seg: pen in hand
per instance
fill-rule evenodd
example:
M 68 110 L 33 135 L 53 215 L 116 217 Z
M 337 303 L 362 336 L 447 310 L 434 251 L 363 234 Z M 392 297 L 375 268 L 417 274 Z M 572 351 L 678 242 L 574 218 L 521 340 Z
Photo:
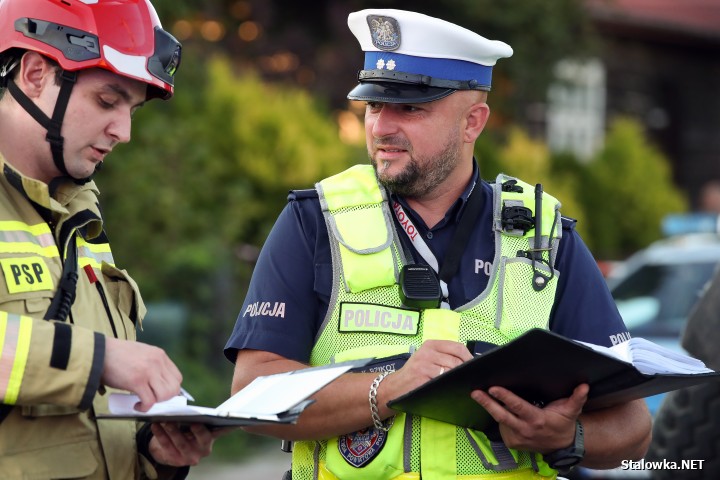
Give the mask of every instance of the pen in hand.
M 187 400 L 192 401 L 194 402 L 195 400 L 193 396 L 186 390 L 182 387 L 180 387 L 180 396 L 185 397 Z

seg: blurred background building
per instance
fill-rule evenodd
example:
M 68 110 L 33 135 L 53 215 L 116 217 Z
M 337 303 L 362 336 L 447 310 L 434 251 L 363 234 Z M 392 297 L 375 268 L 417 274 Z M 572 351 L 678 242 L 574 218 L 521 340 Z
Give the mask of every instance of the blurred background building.
M 605 115 L 611 117 L 622 113 L 640 119 L 646 127 L 649 136 L 671 162 L 673 177 L 679 186 L 688 193 L 693 207 L 699 204 L 699 192 L 706 181 L 720 178 L 720 0 L 709 0 L 585 0 L 586 8 L 602 42 L 601 65 L 594 74 L 605 79 Z

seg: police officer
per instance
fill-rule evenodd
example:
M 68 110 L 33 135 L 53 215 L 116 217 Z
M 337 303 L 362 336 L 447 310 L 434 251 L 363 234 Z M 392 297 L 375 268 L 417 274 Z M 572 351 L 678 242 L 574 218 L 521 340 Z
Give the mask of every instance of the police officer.
M 0 476 L 4 479 L 31 478 L 133 479 L 142 478 L 184 478 L 189 467 L 211 452 L 214 436 L 204 425 L 192 425 L 189 432 L 181 432 L 175 424 L 143 426 L 132 421 L 98 420 L 95 415 L 107 412 L 107 396 L 114 389 L 131 390 L 140 396 L 139 410 L 147 411 L 154 403 L 179 394 L 182 376 L 162 349 L 134 341 L 136 328 L 140 326 L 146 310 L 134 281 L 115 264 L 105 233 L 94 182 L 90 178 L 114 147 L 130 140 L 131 115 L 150 98 L 171 98 L 175 73 L 180 60 L 180 44 L 163 29 L 149 0 L 0 0 L 0 271 Z
M 224 353 L 236 365 L 232 391 L 241 389 L 257 376 L 352 358 L 377 358 L 365 371 L 346 375 L 321 391 L 296 425 L 255 428 L 251 431 L 293 440 L 292 479 L 550 479 L 576 464 L 605 469 L 644 455 L 650 439 L 650 417 L 642 400 L 583 414 L 589 386 L 579 384 L 570 396 L 544 406 L 532 404 L 497 386 L 471 394 L 497 421 L 497 429 L 476 431 L 392 411 L 386 403 L 465 361 L 488 346 L 504 344 L 531 328 L 549 329 L 567 337 L 604 345 L 628 333 L 592 257 L 574 229 L 574 221 L 560 217 L 559 202 L 540 188 L 501 174 L 493 184 L 481 180 L 472 149 L 488 118 L 487 93 L 495 60 L 512 55 L 511 47 L 437 18 L 400 10 L 365 10 L 350 14 L 348 24 L 366 55 L 358 84 L 347 97 L 366 102 L 365 131 L 371 165 L 359 165 L 320 182 L 310 191 L 294 191 L 264 245 L 243 307 Z

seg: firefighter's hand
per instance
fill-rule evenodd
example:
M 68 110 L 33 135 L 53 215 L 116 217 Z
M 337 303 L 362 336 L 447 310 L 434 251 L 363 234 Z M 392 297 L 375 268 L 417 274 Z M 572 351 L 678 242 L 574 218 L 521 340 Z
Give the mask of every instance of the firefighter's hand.
M 101 380 L 104 385 L 133 392 L 142 400 L 135 408 L 140 411 L 147 411 L 154 403 L 167 400 L 179 394 L 182 380 L 182 376 L 178 368 L 161 348 L 138 342 L 106 337 L 106 345 L 103 369 Z
M 204 424 L 191 424 L 189 429 L 181 429 L 179 424 L 170 422 L 166 423 L 153 423 L 151 427 L 153 434 L 149 444 L 149 451 L 155 461 L 160 464 L 177 467 L 197 465 L 201 459 L 207 456 L 211 453 L 215 438 L 231 430 L 229 429 L 209 430 Z
M 510 448 L 546 453 L 567 447 L 573 443 L 577 419 L 586 401 L 589 388 L 588 384 L 581 384 L 575 388 L 571 396 L 554 401 L 543 407 L 535 406 L 502 387 L 492 387 L 486 392 L 479 390 L 473 391 L 471 395 L 499 424 L 499 430 L 505 444 Z

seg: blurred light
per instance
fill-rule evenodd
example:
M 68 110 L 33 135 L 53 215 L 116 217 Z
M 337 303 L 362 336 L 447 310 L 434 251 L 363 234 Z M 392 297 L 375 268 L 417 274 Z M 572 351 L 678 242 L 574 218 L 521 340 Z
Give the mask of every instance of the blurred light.
M 340 140 L 347 144 L 359 144 L 364 138 L 364 129 L 362 123 L 354 112 L 345 110 L 347 111 L 341 111 L 338 115 L 337 120 L 339 128 L 339 134 Z
M 300 67 L 296 74 L 296 79 L 297 83 L 303 86 L 307 86 L 311 84 L 315 81 L 316 75 L 312 69 L 308 67 Z
M 249 17 L 251 13 L 252 9 L 251 4 L 247 1 L 236 1 L 230 8 L 230 12 L 233 17 L 239 20 L 243 20 Z
M 261 68 L 265 71 L 273 73 L 286 73 L 297 69 L 299 65 L 299 60 L 297 56 L 290 52 L 282 52 L 269 56 L 261 57 L 260 62 Z
M 238 35 L 240 39 L 247 42 L 251 42 L 257 39 L 260 34 L 260 28 L 255 22 L 251 21 L 247 21 L 240 24 L 238 28 Z
M 664 217 L 662 221 L 662 231 L 665 236 L 669 236 L 693 233 L 720 233 L 720 215 L 712 213 L 691 213 L 689 214 L 670 214 Z
M 192 24 L 186 20 L 178 20 L 173 26 L 173 34 L 177 39 L 181 41 L 186 40 L 192 36 L 193 30 Z
M 298 68 L 299 62 L 298 56 L 290 52 L 277 53 L 279 54 L 274 55 L 276 64 L 279 71 L 284 72 L 296 70 Z
M 360 101 L 350 100 L 348 103 L 349 109 L 358 115 L 364 116 L 364 115 L 366 108 L 366 102 L 362 101 Z
M 220 40 L 225 34 L 225 30 L 223 26 L 219 21 L 209 20 L 202 23 L 200 30 L 202 37 L 206 40 L 212 42 L 216 42 Z

